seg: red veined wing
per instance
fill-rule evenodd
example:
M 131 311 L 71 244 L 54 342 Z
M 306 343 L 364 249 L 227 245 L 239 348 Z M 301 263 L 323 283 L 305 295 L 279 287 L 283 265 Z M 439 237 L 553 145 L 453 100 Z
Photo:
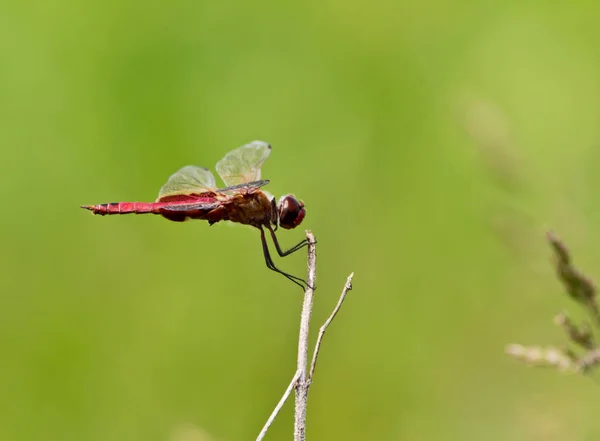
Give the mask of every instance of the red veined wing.
M 216 170 L 225 184 L 229 187 L 234 187 L 238 185 L 256 181 L 260 181 L 261 173 L 261 167 L 268 157 L 272 148 L 268 143 L 261 141 L 253 141 L 226 154 L 216 165 Z
M 216 190 L 216 181 L 211 171 L 203 167 L 189 165 L 182 168 L 169 177 L 167 181 L 161 188 L 156 202 L 164 202 L 170 200 L 175 199 L 179 196 L 189 195 L 193 194 L 197 195 L 205 193 L 214 193 Z

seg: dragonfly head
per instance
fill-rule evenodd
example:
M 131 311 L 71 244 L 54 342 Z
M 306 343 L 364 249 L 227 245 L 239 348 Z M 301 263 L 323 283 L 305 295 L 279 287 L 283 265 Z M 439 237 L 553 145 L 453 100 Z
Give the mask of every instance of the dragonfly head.
M 279 225 L 285 229 L 291 229 L 297 227 L 303 220 L 306 214 L 303 202 L 297 199 L 292 195 L 286 195 L 279 200 L 278 207 L 278 211 Z

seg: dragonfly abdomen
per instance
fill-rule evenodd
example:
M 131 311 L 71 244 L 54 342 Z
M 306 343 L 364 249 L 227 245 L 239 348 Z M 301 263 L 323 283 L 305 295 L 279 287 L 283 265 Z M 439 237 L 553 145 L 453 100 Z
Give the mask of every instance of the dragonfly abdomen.
M 142 214 L 149 213 L 160 214 L 160 208 L 164 204 L 136 202 L 121 202 L 117 203 L 108 203 L 95 205 L 83 206 L 81 207 L 91 211 L 95 214 L 102 215 L 129 214 L 131 213 Z

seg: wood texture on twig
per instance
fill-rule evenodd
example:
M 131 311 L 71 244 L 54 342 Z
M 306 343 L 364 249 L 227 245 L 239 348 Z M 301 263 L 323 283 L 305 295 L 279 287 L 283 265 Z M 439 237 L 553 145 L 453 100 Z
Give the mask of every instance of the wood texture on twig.
M 347 279 L 346 283 L 343 289 L 340 297 L 333 311 L 330 316 L 326 321 L 320 328 L 312 359 L 311 366 L 308 378 L 309 382 L 312 383 L 312 380 L 316 366 L 317 361 L 321 346 L 323 337 L 327 329 L 337 314 L 341 307 L 345 299 L 347 294 L 352 288 L 352 280 L 355 273 L 351 273 Z
M 314 299 L 314 290 L 316 282 L 316 243 L 314 235 L 309 231 L 307 231 L 308 245 L 308 271 L 307 288 L 305 292 L 301 315 L 298 349 L 297 368 L 299 375 L 296 385 L 295 408 L 294 441 L 304 441 L 306 428 L 306 415 L 308 392 L 310 384 L 307 377 L 309 334 L 310 321 L 312 313 L 312 307 Z
M 348 293 L 352 288 L 352 280 L 354 273 L 350 274 L 343 289 L 340 297 L 333 311 L 321 328 L 316 342 L 310 367 L 308 372 L 309 331 L 313 305 L 316 279 L 316 241 L 314 235 L 307 230 L 308 248 L 308 273 L 307 286 L 304 296 L 301 315 L 298 348 L 297 369 L 289 385 L 258 436 L 257 441 L 262 440 L 291 393 L 295 388 L 295 402 L 294 441 L 305 441 L 307 402 L 309 389 L 313 378 L 317 360 L 325 332 L 338 313 Z

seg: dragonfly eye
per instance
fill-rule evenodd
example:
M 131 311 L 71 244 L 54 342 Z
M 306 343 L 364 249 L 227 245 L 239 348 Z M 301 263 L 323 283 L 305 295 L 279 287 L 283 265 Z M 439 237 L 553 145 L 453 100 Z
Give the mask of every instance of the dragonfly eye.
M 288 195 L 283 197 L 282 197 L 279 203 L 279 225 L 285 229 L 291 229 L 299 226 L 306 214 L 306 210 L 304 208 L 304 202 L 297 200 L 293 195 Z

